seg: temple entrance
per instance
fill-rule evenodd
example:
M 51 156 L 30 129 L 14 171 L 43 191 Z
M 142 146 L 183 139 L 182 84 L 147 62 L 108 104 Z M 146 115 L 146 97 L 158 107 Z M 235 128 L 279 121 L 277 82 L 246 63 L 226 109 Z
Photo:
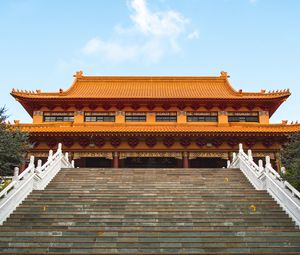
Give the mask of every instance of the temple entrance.
M 169 157 L 128 157 L 122 160 L 121 161 L 121 167 L 126 168 L 175 168 L 180 167 L 181 161 L 175 158 Z
M 82 157 L 84 158 L 77 159 L 75 163 L 77 167 L 99 168 L 110 168 L 112 165 L 112 160 L 104 158 L 105 157 Z
M 221 158 L 215 157 L 202 157 L 204 158 L 197 157 L 199 158 L 191 159 L 190 162 L 190 168 L 219 168 L 226 167 L 226 160 Z

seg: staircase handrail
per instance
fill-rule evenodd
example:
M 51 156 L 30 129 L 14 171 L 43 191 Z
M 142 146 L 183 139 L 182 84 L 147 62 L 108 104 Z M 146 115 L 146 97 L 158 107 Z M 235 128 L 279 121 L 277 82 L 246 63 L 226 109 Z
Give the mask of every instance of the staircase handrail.
M 276 170 L 275 171 L 271 165 L 267 165 L 269 166 L 266 166 L 267 172 L 270 173 L 272 178 L 276 181 L 280 182 L 283 188 L 287 189 L 293 197 L 294 197 L 300 201 L 300 192 L 291 185 L 288 181 L 284 180 Z
M 52 150 L 49 151 L 49 156 L 47 162 L 43 165 L 41 165 L 41 161 L 39 160 L 37 165 L 36 172 L 34 188 L 37 190 L 43 190 L 56 175 L 60 170 L 63 167 L 74 167 L 73 164 L 73 160 L 71 164 L 69 161 L 69 154 L 67 153 L 63 154 L 62 151 L 61 144 L 59 144 L 57 152 L 54 155 Z
M 48 160 L 39 168 L 38 168 L 36 172 L 39 173 L 41 173 L 46 172 L 46 171 L 49 167 L 50 166 L 56 162 L 56 161 L 61 159 L 63 155 L 62 151 L 62 147 L 60 143 L 58 146 L 58 148 L 55 154 L 54 155 L 52 150 L 49 151 L 49 153 Z
M 244 161 L 246 161 L 251 168 L 254 172 L 257 177 L 259 178 L 262 174 L 264 170 L 259 167 L 253 160 L 251 157 L 244 152 L 241 152 L 240 155 Z
M 296 197 L 300 202 L 300 192 L 293 187 L 289 182 L 285 181 L 283 182 L 285 187 L 285 188 L 289 190 L 290 191 L 292 196 Z
M 54 155 L 52 150 L 50 150 L 47 162 L 42 166 L 42 161 L 38 159 L 38 164 L 35 168 L 34 160 L 34 156 L 30 156 L 30 162 L 27 168 L 19 175 L 19 168 L 15 167 L 14 171 L 14 175 L 11 183 L 0 192 L 0 226 L 6 219 L 25 198 L 35 189 L 41 189 L 41 185 L 38 184 L 43 181 L 44 183 L 48 184 L 49 182 L 57 173 L 63 167 L 74 168 L 74 161 L 70 162 L 69 160 L 68 153 L 64 155 L 62 152 L 62 146 L 60 143 L 56 152 Z M 48 178 L 48 180 L 44 181 Z
M 293 187 L 289 182 L 285 181 L 277 171 L 273 168 L 271 164 L 270 157 L 266 155 L 266 163 L 264 168 L 263 165 L 263 161 L 259 160 L 258 166 L 254 161 L 252 155 L 252 151 L 248 149 L 248 154 L 245 153 L 243 149 L 243 145 L 239 143 L 239 150 L 238 154 L 234 153 L 232 161 L 227 163 L 227 166 L 231 168 L 234 167 L 238 167 L 244 174 L 257 190 L 266 190 L 274 198 L 296 223 L 300 228 L 300 192 Z
M 28 176 L 29 174 L 34 172 L 35 167 L 34 166 L 34 158 L 32 155 L 30 158 L 30 162 L 27 168 L 20 174 L 19 173 L 19 168 L 17 167 L 14 168 L 14 175 L 10 184 L 3 189 L 0 193 L 0 200 L 7 196 L 8 193 L 18 186 L 19 186 L 20 182 L 25 180 Z
M 240 149 L 238 153 L 239 154 L 233 153 L 233 157 L 232 162 L 229 161 L 228 163 L 228 167 L 234 165 L 241 159 L 248 163 L 248 164 L 254 172 L 258 177 L 259 178 L 264 170 L 261 166 L 257 165 L 253 160 L 252 155 L 252 151 L 250 150 L 248 150 L 248 155 L 242 150 Z

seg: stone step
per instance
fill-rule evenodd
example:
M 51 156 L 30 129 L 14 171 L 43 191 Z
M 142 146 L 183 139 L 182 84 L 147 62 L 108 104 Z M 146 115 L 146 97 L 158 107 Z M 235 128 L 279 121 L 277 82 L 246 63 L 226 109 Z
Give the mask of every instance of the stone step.
M 189 242 L 191 243 L 196 242 L 207 243 L 220 242 L 224 243 L 229 242 L 241 242 L 245 243 L 250 242 L 258 243 L 263 242 L 271 242 L 269 243 L 283 242 L 300 243 L 300 236 L 298 235 L 293 236 L 287 235 L 287 236 L 283 233 L 279 236 L 267 235 L 261 236 L 257 236 L 254 234 L 249 232 L 247 236 L 210 236 L 184 236 L 174 235 L 160 236 L 150 236 L 138 234 L 137 236 L 132 234 L 127 236 L 126 234 L 117 236 L 106 236 L 100 235 L 96 236 L 76 235 L 69 236 L 59 235 L 35 236 L 33 241 L 32 236 L 28 235 L 11 236 L 10 233 L 12 232 L 7 232 L 7 236 L 1 236 L 0 243 L 4 244 L 8 242 L 42 242 L 42 243 L 57 242 L 63 243 L 64 242 L 72 242 L 76 243 L 81 242 L 87 243 L 94 242 L 100 243 L 105 242 L 121 242 L 159 242 L 163 243 L 170 242 Z
M 181 219 L 192 219 L 198 221 L 205 220 L 203 221 L 214 222 L 229 220 L 228 221 L 237 219 L 238 217 L 231 214 L 227 216 L 228 215 L 220 214 L 211 216 L 206 214 L 198 215 L 192 217 L 189 215 L 180 214 L 172 215 L 164 214 L 166 215 L 140 214 L 141 215 L 133 214 L 126 215 L 120 214 L 116 214 L 112 215 L 108 213 L 106 214 L 95 214 L 91 215 L 84 213 L 86 214 L 75 214 L 77 215 L 63 214 L 61 215 L 55 214 L 35 215 L 33 214 L 25 216 L 21 215 L 12 217 L 7 220 L 8 222 L 13 221 L 36 221 L 38 216 L 42 221 L 50 220 L 67 221 L 76 220 L 95 221 L 103 221 L 104 222 L 110 220 L 130 219 L 142 219 L 146 221 L 153 220 L 153 221 L 160 220 L 160 221 L 167 220 L 173 220 L 178 222 Z M 249 214 L 238 218 L 242 221 L 258 221 L 260 220 L 266 222 L 272 221 L 275 222 L 277 218 L 279 222 L 285 219 L 287 222 L 292 220 L 283 214 L 281 215 L 276 214 L 270 215 L 264 215 L 265 217 L 268 216 L 268 220 L 263 220 L 261 215 L 253 215 Z
M 248 221 L 242 220 L 239 221 L 229 220 L 224 221 L 220 220 L 206 220 L 208 221 L 200 220 L 192 220 L 187 218 L 178 222 L 178 219 L 168 220 L 164 219 L 163 222 L 159 221 L 155 219 L 114 219 L 102 219 L 104 220 L 99 219 L 98 221 L 94 220 L 90 221 L 90 220 L 85 221 L 71 220 L 56 220 L 52 219 L 44 220 L 46 219 L 40 220 L 11 220 L 6 223 L 6 225 L 11 227 L 18 226 L 21 224 L 27 224 L 31 226 L 49 226 L 47 225 L 55 226 L 53 225 L 62 226 L 74 226 L 72 225 L 81 226 L 87 226 L 92 225 L 97 226 L 103 224 L 118 224 L 121 226 L 129 225 L 132 224 L 132 226 L 139 224 L 143 225 L 144 224 L 158 224 L 162 225 L 183 224 L 193 224 L 193 226 L 204 226 L 209 224 L 218 225 L 230 225 L 234 226 L 239 225 L 258 225 L 260 224 L 266 226 L 271 225 L 275 225 L 274 221 L 268 221 L 258 220 L 254 221 L 246 220 Z M 290 220 L 278 220 L 275 224 L 289 226 L 290 225 L 294 226 L 294 223 Z
M 237 237 L 242 237 L 253 236 L 263 238 L 264 236 L 268 236 L 279 237 L 283 236 L 287 238 L 291 236 L 299 238 L 300 236 L 300 230 L 295 228 L 288 228 L 284 229 L 266 229 L 258 232 L 255 230 L 240 231 L 236 232 L 231 230 L 225 230 L 219 231 L 208 229 L 198 229 L 176 230 L 125 230 L 121 229 L 115 230 L 103 230 L 105 229 L 89 230 L 81 229 L 80 231 L 76 230 L 72 230 L 56 231 L 45 229 L 37 231 L 34 230 L 30 231 L 23 229 L 18 230 L 12 229 L 8 229 L 5 231 L 0 231 L 0 237 L 15 236 L 27 237 L 34 236 L 38 237 L 45 236 L 47 237 L 52 236 L 58 237 L 65 236 L 73 237 L 71 236 L 96 237 L 117 237 L 124 236 L 131 237 L 146 236 L 151 237 L 162 238 L 171 236 L 176 237 L 184 237 L 188 238 L 193 237 Z
M 215 226 L 195 226 L 191 225 L 186 226 L 183 224 L 178 226 L 171 224 L 167 226 L 144 225 L 134 226 L 134 224 L 128 226 L 124 226 L 116 224 L 108 225 L 103 224 L 103 226 L 84 226 L 86 227 L 78 226 L 32 226 L 30 225 L 17 227 L 17 230 L 24 230 L 31 231 L 29 230 L 38 231 L 63 231 L 67 230 L 90 231 L 99 231 L 99 228 L 106 231 L 107 229 L 117 231 L 120 229 L 127 231 L 150 230 L 154 231 L 171 230 L 179 230 L 177 231 L 186 230 L 195 230 L 200 229 L 205 231 L 206 230 L 222 231 L 226 230 L 239 232 L 242 231 L 247 231 L 252 230 L 259 231 L 276 229 L 277 230 L 282 230 L 295 227 L 290 225 L 285 225 L 281 226 L 279 225 L 265 226 L 260 224 L 259 226 L 248 226 L 244 225 L 240 226 L 227 226 L 223 225 Z M 9 231 L 10 227 L 8 225 L 7 227 L 3 227 L 2 231 Z
M 183 227 L 190 228 L 188 227 L 197 228 L 225 228 L 229 227 L 262 228 L 260 227 L 268 228 L 266 227 L 283 228 L 294 227 L 294 222 L 233 222 L 229 221 L 225 222 L 188 222 L 189 221 L 183 222 L 146 222 L 141 220 L 133 222 L 132 221 L 128 222 L 125 220 L 121 222 L 98 222 L 88 223 L 68 222 L 51 223 L 47 222 L 33 222 L 25 227 L 20 227 L 20 222 L 16 223 L 12 223 L 8 222 L 5 227 L 31 228 L 35 229 L 49 227 L 58 227 L 81 228 L 89 228 L 94 229 L 98 227 L 106 227 L 129 228 L 133 228 L 137 227 L 142 228 L 153 228 L 151 227 L 160 228 L 169 228 L 174 229 L 178 227 L 182 228 Z
M 231 220 L 232 218 L 231 214 L 226 215 L 222 214 L 199 214 L 195 215 L 185 214 L 164 214 L 162 215 L 150 213 L 131 213 L 123 214 L 121 213 L 115 214 L 108 213 L 110 212 L 99 214 L 92 214 L 84 212 L 79 214 L 69 216 L 70 213 L 58 214 L 32 214 L 24 215 L 20 214 L 16 216 L 14 216 L 7 220 L 9 222 L 10 220 L 35 221 L 38 216 L 41 220 L 48 219 L 56 219 L 60 221 L 66 220 L 73 220 L 82 219 L 94 221 L 98 221 L 103 219 L 103 221 L 119 219 L 141 219 L 145 221 L 150 220 L 157 221 L 163 221 L 169 218 L 178 222 L 182 222 L 180 220 L 181 218 L 185 219 L 195 220 L 195 221 L 203 219 L 209 222 L 217 222 L 222 219 L 225 221 L 226 219 Z M 259 219 L 263 217 L 270 217 L 275 223 L 277 218 L 279 223 L 281 219 L 287 218 L 287 223 L 290 219 L 285 214 L 272 214 L 268 215 L 266 214 L 250 216 L 252 214 L 248 214 L 243 216 L 239 217 L 241 220 L 246 221 L 250 218 L 255 219 Z M 262 222 L 268 222 L 267 220 Z
M 300 244 L 300 238 L 298 237 L 285 236 L 275 237 L 270 236 L 258 237 L 220 237 L 222 236 L 216 237 L 174 237 L 170 236 L 166 237 L 149 237 L 145 236 L 131 237 L 133 236 L 125 237 L 87 237 L 79 236 L 65 237 L 67 236 L 55 237 L 51 236 L 37 237 L 33 240 L 30 236 L 22 237 L 14 237 L 8 236 L 6 237 L 2 237 L 0 241 L 0 246 L 8 245 L 14 243 L 40 244 L 49 243 L 56 243 L 60 244 L 65 243 L 76 243 L 74 244 L 83 243 L 87 244 L 90 243 L 96 243 L 100 244 L 105 243 L 152 243 L 156 242 L 161 243 L 171 243 L 175 242 L 190 243 L 199 243 L 206 244 L 220 243 L 224 244 L 229 243 L 239 243 L 246 246 L 247 243 L 256 244 L 254 243 L 261 244 L 265 243 L 268 244 L 279 244 L 277 243 L 286 244 Z
M 16 254 L 20 252 L 28 254 L 28 252 L 42 253 L 46 253 L 51 254 L 51 252 L 61 252 L 66 254 L 75 253 L 86 253 L 91 254 L 95 253 L 99 254 L 120 254 L 118 253 L 127 254 L 151 254 L 155 253 L 164 254 L 164 253 L 171 254 L 177 253 L 184 254 L 199 254 L 200 251 L 203 254 L 208 254 L 208 252 L 215 254 L 216 252 L 231 253 L 250 253 L 252 254 L 264 252 L 274 252 L 271 254 L 275 254 L 274 251 L 275 249 L 278 255 L 278 252 L 284 252 L 284 254 L 288 254 L 285 252 L 290 252 L 293 254 L 300 254 L 300 246 L 275 246 L 249 247 L 229 247 L 231 246 L 223 247 L 197 246 L 178 245 L 174 244 L 162 246 L 159 244 L 155 243 L 155 245 L 151 244 L 146 246 L 140 246 L 130 247 L 118 245 L 108 246 L 107 247 L 99 246 L 94 245 L 89 247 L 87 246 L 70 246 L 60 247 L 56 246 L 44 247 L 39 247 L 27 246 L 10 248 L 6 247 L 0 247 L 1 254 L 8 254 L 5 252 L 10 252 Z
M 155 238 L 152 238 L 148 241 L 143 239 L 137 238 L 120 238 L 118 239 L 114 239 L 110 241 L 99 240 L 93 241 L 95 240 L 85 241 L 81 240 L 77 241 L 71 240 L 70 241 L 75 244 L 73 246 L 82 247 L 91 246 L 106 247 L 110 246 L 137 247 L 144 247 L 148 245 L 153 246 L 165 246 L 169 245 L 174 246 L 178 245 L 178 239 L 164 238 L 167 240 Z M 192 246 L 201 247 L 205 246 L 210 247 L 221 247 L 225 246 L 238 247 L 258 247 L 279 246 L 279 245 L 287 247 L 294 246 L 300 246 L 300 240 L 294 240 L 289 242 L 285 242 L 280 240 L 270 240 L 266 241 L 262 240 L 252 241 L 254 240 L 248 241 L 243 240 L 237 241 L 225 241 L 223 240 L 216 243 L 217 239 L 211 240 L 205 240 L 198 239 L 194 240 L 185 240 L 180 242 L 185 246 Z M 9 241 L 0 241 L 0 248 L 10 247 L 12 244 L 16 247 L 28 246 L 35 247 L 47 247 L 51 242 L 51 246 L 63 247 L 64 246 L 71 246 L 70 244 L 71 243 L 66 240 L 61 241 L 55 240 L 44 241 L 38 240 L 34 242 L 26 240 L 20 241 L 22 240 L 11 242 L 7 239 Z M 114 245 L 117 241 L 118 245 Z

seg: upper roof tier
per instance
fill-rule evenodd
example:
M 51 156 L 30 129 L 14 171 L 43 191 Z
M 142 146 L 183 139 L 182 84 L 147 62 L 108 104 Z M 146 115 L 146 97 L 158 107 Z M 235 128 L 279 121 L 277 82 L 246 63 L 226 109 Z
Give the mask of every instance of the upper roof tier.
M 13 89 L 11 94 L 15 97 L 21 99 L 72 99 L 133 99 L 200 99 L 237 99 L 241 100 L 246 99 L 272 99 L 287 98 L 290 94 L 289 90 L 267 92 L 263 90 L 260 92 L 248 92 L 236 91 L 230 84 L 228 80 L 228 76 L 226 72 L 221 72 L 221 76 L 203 76 L 199 77 L 191 76 L 187 77 L 177 76 L 92 76 L 83 76 L 82 71 L 78 71 L 75 75 L 75 79 L 72 85 L 68 90 L 64 91 L 62 89 L 58 92 L 42 92 L 38 89 L 36 92 L 28 91 L 21 91 Z

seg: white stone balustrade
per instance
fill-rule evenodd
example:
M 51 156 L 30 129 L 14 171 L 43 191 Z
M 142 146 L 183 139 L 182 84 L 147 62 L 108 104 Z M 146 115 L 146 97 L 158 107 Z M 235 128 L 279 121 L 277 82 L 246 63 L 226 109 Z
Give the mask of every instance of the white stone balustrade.
M 75 168 L 74 161 L 69 162 L 69 156 L 67 152 L 65 155 L 62 152 L 62 146 L 60 143 L 56 152 L 54 155 L 52 150 L 49 151 L 48 160 L 43 166 L 41 160 L 38 160 L 36 168 L 34 162 L 34 158 L 32 155 L 30 158 L 30 162 L 27 168 L 19 175 L 19 168 L 16 167 L 14 170 L 14 175 L 11 183 L 4 189 L 0 193 L 0 226 L 6 219 L 27 196 L 35 189 L 44 189 L 56 174 L 63 168 Z
M 269 155 L 265 157 L 266 163 L 264 168 L 262 159 L 258 161 L 258 166 L 253 160 L 252 151 L 248 149 L 248 154 L 245 153 L 243 149 L 243 145 L 239 143 L 239 150 L 238 154 L 233 153 L 233 157 L 231 163 L 227 163 L 227 168 L 239 168 L 257 190 L 266 190 L 279 204 L 286 212 L 295 222 L 298 227 L 300 227 L 300 192 L 295 189 L 291 184 L 283 180 L 279 173 L 273 169 Z M 285 173 L 285 168 L 282 168 L 280 172 Z

